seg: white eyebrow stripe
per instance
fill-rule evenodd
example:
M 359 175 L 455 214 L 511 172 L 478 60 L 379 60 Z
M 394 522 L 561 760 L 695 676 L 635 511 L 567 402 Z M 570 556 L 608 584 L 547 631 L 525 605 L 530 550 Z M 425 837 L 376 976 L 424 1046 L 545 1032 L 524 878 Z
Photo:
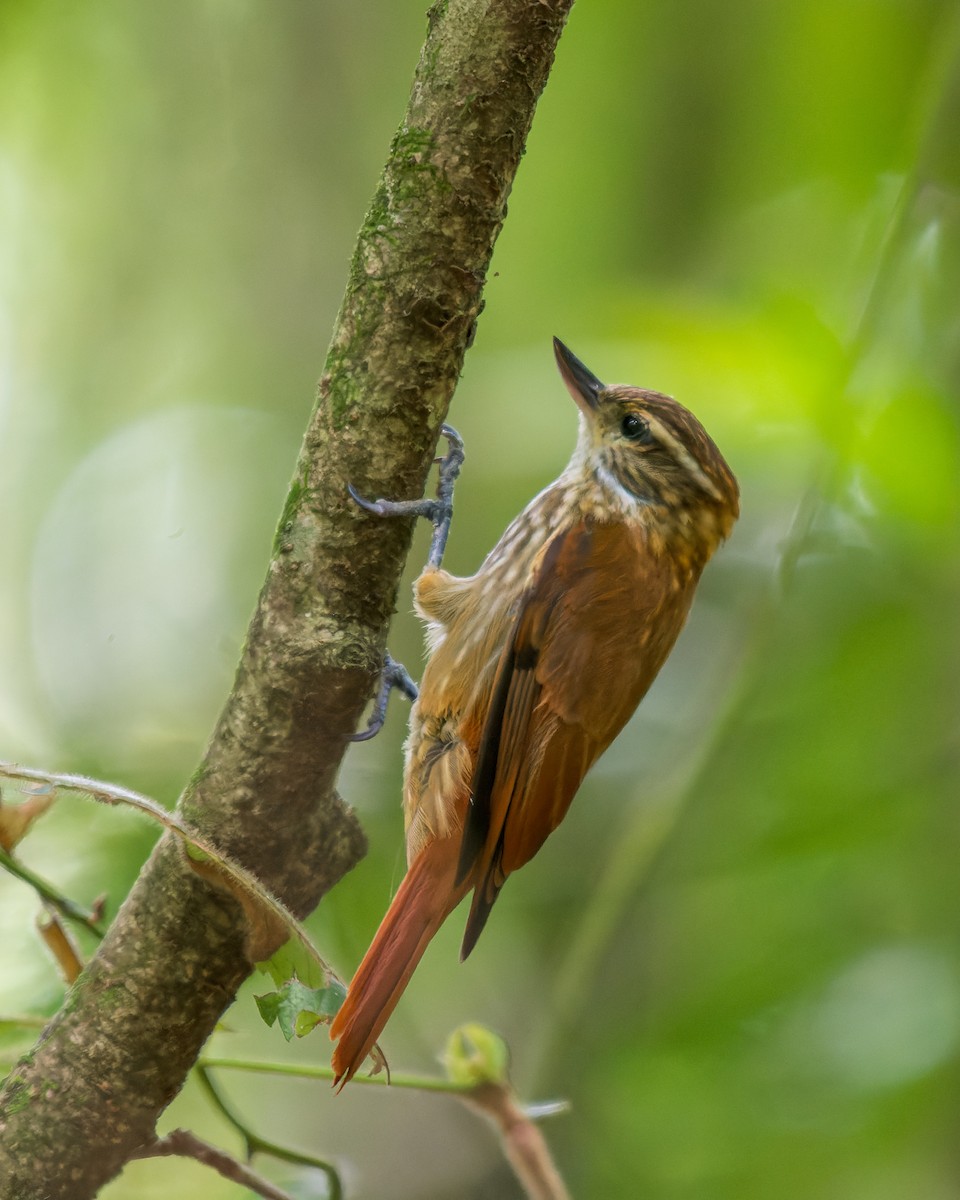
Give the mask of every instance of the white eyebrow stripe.
M 717 488 L 686 448 L 657 418 L 647 414 L 648 423 L 652 433 L 665 448 L 669 449 L 673 456 L 689 473 L 715 500 L 720 501 L 722 498 Z

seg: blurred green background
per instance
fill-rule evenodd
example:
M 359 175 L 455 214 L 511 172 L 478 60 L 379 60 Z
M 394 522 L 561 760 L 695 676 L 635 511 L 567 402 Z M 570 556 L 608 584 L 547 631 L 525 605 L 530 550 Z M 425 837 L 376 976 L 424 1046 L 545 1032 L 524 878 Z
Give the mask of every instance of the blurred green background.
M 647 0 L 580 0 L 564 36 L 511 200 L 478 333 L 450 414 L 469 450 L 447 566 L 469 574 L 517 509 L 563 467 L 575 437 L 575 412 L 554 373 L 549 335 L 560 334 L 601 377 L 673 392 L 702 417 L 742 481 L 743 520 L 708 572 L 681 643 L 640 712 L 585 784 L 562 829 L 507 889 L 474 956 L 458 965 L 459 915 L 439 935 L 382 1040 L 395 1069 L 432 1071 L 450 1029 L 475 1018 L 506 1036 L 523 1098 L 568 1097 L 573 1110 L 545 1127 L 575 1196 L 661 1200 L 947 1200 L 960 1194 L 960 992 L 957 678 L 960 671 L 960 37 L 950 0 Z M 404 104 L 425 26 L 423 3 L 370 0 L 62 4 L 24 0 L 0 8 L 0 495 L 0 757 L 113 779 L 172 804 L 198 758 L 229 686 L 342 291 L 352 243 Z M 223 1087 L 259 1133 L 335 1159 L 355 1200 L 517 1196 L 490 1130 L 453 1100 L 356 1086 L 335 1100 L 325 1085 L 231 1074 Z M 357 963 L 402 872 L 400 786 L 404 707 L 396 700 L 384 735 L 351 752 L 340 783 L 370 833 L 371 853 L 316 913 L 310 928 L 345 974 Z M 65 799 L 21 846 L 22 859 L 86 903 L 104 891 L 114 912 L 155 835 L 125 814 Z M 62 988 L 33 931 L 35 896 L 0 876 L 0 1014 L 53 1012 Z M 131 1166 L 103 1197 L 236 1199 L 242 1192 L 200 1167 L 169 1160 Z M 217 1053 L 322 1062 L 329 1048 L 323 1032 L 289 1048 L 256 1015 L 250 986 L 214 1040 Z M 236 1138 L 191 1084 L 167 1118 L 237 1150 Z M 390 647 L 417 674 L 422 646 L 405 584 Z M 323 1176 L 262 1160 L 258 1165 L 300 1197 L 324 1196 Z

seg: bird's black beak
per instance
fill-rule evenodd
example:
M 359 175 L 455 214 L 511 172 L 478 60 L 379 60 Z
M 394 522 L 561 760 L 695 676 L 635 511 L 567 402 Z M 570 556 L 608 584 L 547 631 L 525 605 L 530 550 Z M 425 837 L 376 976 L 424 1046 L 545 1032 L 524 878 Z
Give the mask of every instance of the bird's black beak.
M 553 342 L 555 355 L 560 374 L 569 392 L 582 411 L 589 417 L 595 412 L 599 395 L 605 386 L 558 338 L 554 337 Z

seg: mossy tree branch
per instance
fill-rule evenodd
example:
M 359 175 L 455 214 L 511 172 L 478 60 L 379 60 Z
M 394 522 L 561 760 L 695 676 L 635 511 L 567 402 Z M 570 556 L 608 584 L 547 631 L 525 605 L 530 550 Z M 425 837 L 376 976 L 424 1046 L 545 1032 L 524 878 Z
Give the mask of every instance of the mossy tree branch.
M 480 305 L 486 273 L 525 140 L 572 0 L 439 0 L 428 14 L 429 26 L 409 103 L 356 246 L 344 299 L 263 588 L 234 683 L 202 763 L 182 795 L 181 811 L 208 839 L 252 871 L 296 913 L 306 913 L 364 853 L 364 839 L 355 819 L 333 788 L 340 760 L 379 670 L 412 528 L 409 522 L 374 523 L 347 500 L 347 481 L 369 495 L 420 495 Z M 13 1071 L 0 1097 L 0 1193 L 26 1200 L 83 1200 L 94 1195 L 154 1134 L 157 1119 L 181 1086 L 202 1045 L 250 969 L 240 907 L 191 871 L 178 845 L 166 836 L 155 850 L 100 948 L 31 1054 Z

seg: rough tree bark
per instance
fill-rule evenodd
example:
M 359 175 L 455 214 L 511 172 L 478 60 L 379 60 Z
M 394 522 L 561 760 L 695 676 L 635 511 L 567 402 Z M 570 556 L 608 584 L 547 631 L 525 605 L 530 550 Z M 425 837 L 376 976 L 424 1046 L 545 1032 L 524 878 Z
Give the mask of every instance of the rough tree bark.
M 573 0 L 438 0 L 428 14 L 429 27 L 406 112 L 357 243 L 345 295 L 265 581 L 233 686 L 203 761 L 181 797 L 182 811 L 210 840 L 255 873 L 298 914 L 306 914 L 364 852 L 364 836 L 333 786 L 342 755 L 379 671 L 411 529 L 410 521 L 374 523 L 347 500 L 347 480 L 369 495 L 414 496 L 421 494 L 481 301 L 483 283 L 530 123 Z M 0 1194 L 26 1200 L 85 1200 L 118 1172 L 136 1148 L 152 1140 L 157 1118 L 179 1090 L 200 1049 L 249 971 L 240 907 L 189 869 L 177 844 L 164 837 L 150 858 L 97 953 L 30 1054 L 12 1072 L 0 1097 Z

